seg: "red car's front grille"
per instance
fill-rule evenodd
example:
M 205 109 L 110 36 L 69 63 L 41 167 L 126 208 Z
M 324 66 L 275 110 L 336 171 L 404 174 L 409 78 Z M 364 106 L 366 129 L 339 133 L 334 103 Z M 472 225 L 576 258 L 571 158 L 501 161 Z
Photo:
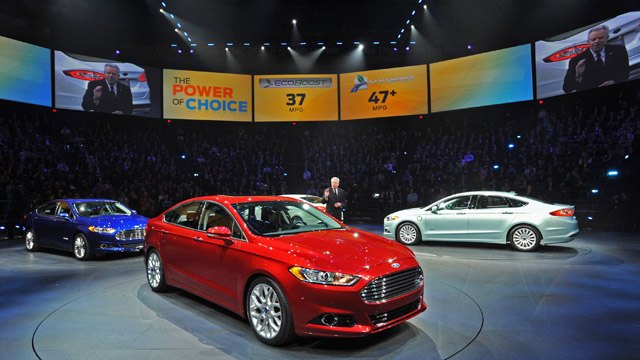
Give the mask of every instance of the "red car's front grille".
M 410 292 L 414 291 L 422 286 L 423 280 L 423 273 L 421 267 L 417 267 L 411 269 L 383 276 L 372 280 L 361 292 L 362 299 L 367 302 L 379 302 L 386 301 Z

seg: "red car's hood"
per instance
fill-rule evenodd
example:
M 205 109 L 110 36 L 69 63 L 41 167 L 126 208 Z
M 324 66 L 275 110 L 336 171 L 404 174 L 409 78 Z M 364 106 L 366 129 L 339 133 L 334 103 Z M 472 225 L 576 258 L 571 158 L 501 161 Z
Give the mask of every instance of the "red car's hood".
M 287 236 L 278 239 L 277 243 L 281 250 L 286 250 L 290 255 L 301 258 L 297 265 L 306 266 L 306 261 L 317 270 L 329 270 L 352 274 L 357 274 L 365 269 L 372 268 L 377 265 L 415 257 L 412 251 L 405 246 L 377 235 L 353 229 L 347 230 L 329 230 L 304 233 Z

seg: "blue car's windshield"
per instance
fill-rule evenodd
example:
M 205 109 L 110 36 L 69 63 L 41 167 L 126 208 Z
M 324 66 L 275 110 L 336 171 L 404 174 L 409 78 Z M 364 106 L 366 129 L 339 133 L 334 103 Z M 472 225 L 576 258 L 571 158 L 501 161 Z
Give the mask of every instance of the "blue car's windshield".
M 259 201 L 261 202 L 241 203 L 232 205 L 254 234 L 265 236 L 277 236 L 321 230 L 338 229 L 342 228 L 342 225 L 326 214 L 310 205 L 304 203 L 281 201 Z
M 111 202 L 103 201 L 95 201 L 91 202 L 77 202 L 73 204 L 74 207 L 79 216 L 88 217 L 104 215 L 130 215 L 133 213 L 127 207 L 120 203 L 115 201 Z

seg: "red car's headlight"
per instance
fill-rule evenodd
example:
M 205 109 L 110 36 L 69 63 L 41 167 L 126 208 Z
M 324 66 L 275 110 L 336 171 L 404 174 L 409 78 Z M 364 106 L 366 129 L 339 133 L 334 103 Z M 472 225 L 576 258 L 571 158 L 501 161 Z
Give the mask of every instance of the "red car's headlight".
M 309 269 L 296 266 L 289 268 L 289 270 L 296 278 L 302 281 L 319 284 L 327 285 L 350 286 L 356 283 L 360 278 L 359 276 L 332 272 Z

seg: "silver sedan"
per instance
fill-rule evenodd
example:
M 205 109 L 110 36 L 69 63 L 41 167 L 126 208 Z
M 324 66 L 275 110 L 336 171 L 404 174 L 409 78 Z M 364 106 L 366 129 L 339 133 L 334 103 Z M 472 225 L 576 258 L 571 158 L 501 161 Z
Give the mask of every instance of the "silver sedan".
M 511 192 L 477 191 L 457 194 L 445 198 L 425 207 L 402 210 L 386 216 L 384 222 L 384 236 L 398 241 L 406 245 L 413 245 L 423 240 L 430 241 L 451 241 L 497 243 L 509 243 L 517 251 L 535 251 L 541 245 L 568 242 L 574 239 L 579 231 L 577 221 L 574 216 L 574 206 L 548 203 L 541 200 L 523 196 Z

